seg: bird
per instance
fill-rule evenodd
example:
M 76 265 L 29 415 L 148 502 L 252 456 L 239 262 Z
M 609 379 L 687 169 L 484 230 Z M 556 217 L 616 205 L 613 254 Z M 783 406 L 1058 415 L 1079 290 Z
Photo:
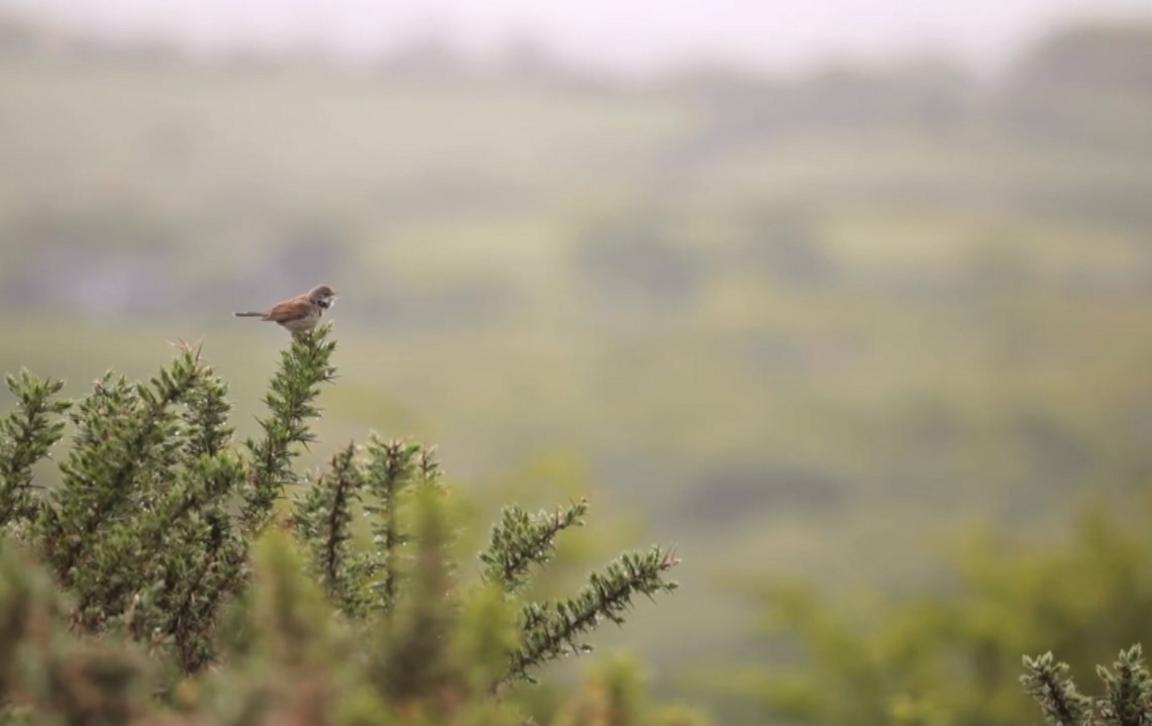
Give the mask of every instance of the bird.
M 235 312 L 235 317 L 255 317 L 265 321 L 275 322 L 296 336 L 313 330 L 319 322 L 324 312 L 332 306 L 336 298 L 335 292 L 328 285 L 319 285 L 306 293 L 282 301 L 263 311 Z

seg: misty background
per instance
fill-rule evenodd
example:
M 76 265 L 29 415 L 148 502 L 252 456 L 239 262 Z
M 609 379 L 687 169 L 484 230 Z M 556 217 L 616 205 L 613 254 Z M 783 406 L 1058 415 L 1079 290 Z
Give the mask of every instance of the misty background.
M 143 376 L 169 357 L 168 340 L 200 340 L 240 403 L 239 432 L 247 433 L 284 332 L 232 316 L 327 282 L 343 295 L 334 311 L 341 382 L 324 396 L 323 452 L 366 427 L 438 442 L 449 473 L 480 501 L 546 505 L 590 491 L 595 516 L 613 521 L 613 542 L 585 542 L 589 551 L 656 538 L 684 557 L 681 593 L 599 640 L 646 654 L 663 690 L 677 690 L 700 664 L 765 656 L 748 642 L 737 578 L 803 578 L 837 593 L 866 587 L 898 592 L 940 587 L 936 551 L 970 527 L 1043 532 L 1089 498 L 1122 496 L 1147 482 L 1152 453 L 1152 7 L 1143 3 L 1017 2 L 834 2 L 440 3 L 10 0 L 0 8 L 0 368 L 66 377 L 73 395 L 108 367 Z
M 1095 0 L 1090 6 L 1079 0 L 1016 0 L 1010 3 L 979 0 L 963 3 L 926 3 L 913 0 L 813 0 L 803 3 L 745 0 L 636 0 L 626 3 L 597 0 L 575 3 L 558 0 L 518 0 L 493 4 L 475 0 L 406 0 L 384 3 L 367 0 L 254 0 L 242 4 L 223 0 L 5 0 L 8 7 L 40 16 L 79 34 L 146 43 L 164 42 L 201 55 L 257 49 L 270 52 L 308 51 L 346 60 L 369 61 L 403 46 L 432 39 L 445 42 L 476 64 L 493 63 L 525 42 L 541 45 L 569 65 L 619 75 L 651 74 L 707 63 L 765 71 L 801 70 L 830 61 L 898 61 L 912 54 L 946 55 L 977 71 L 1000 70 L 1027 43 L 1051 28 L 1079 17 L 1123 19 L 1151 12 L 1147 0 Z

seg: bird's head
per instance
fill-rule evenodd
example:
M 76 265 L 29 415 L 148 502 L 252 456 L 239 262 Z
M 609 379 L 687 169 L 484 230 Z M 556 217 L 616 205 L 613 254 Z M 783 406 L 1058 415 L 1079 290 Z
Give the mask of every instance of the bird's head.
M 330 308 L 337 296 L 333 290 L 328 285 L 321 285 L 312 289 L 308 294 L 309 300 L 325 309 Z

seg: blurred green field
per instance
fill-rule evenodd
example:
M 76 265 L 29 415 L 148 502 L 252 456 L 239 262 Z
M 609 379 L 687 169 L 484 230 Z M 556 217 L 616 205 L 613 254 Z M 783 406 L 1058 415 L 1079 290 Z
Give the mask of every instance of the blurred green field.
M 229 316 L 325 281 L 344 296 L 334 311 L 341 383 L 322 399 L 328 412 L 312 462 L 365 428 L 438 442 L 449 473 L 489 504 L 510 490 L 538 505 L 589 488 L 594 506 L 637 542 L 648 536 L 675 547 L 684 559 L 681 594 L 606 641 L 633 646 L 652 658 L 665 689 L 692 664 L 743 654 L 745 626 L 729 580 L 738 573 L 907 590 L 934 586 L 935 551 L 970 525 L 1036 529 L 1090 498 L 1122 495 L 1143 484 L 1152 466 L 1147 436 L 1152 414 L 1152 134 L 1132 121 L 1152 107 L 1144 95 L 1107 95 L 1123 112 L 1092 120 L 1101 99 L 1067 92 L 1062 114 L 1036 114 L 1026 79 L 978 90 L 932 86 L 923 108 L 951 99 L 943 118 L 904 108 L 847 117 L 820 78 L 736 93 L 687 83 L 636 89 L 496 76 L 430 77 L 318 68 L 14 56 L 0 61 L 0 367 L 65 377 L 74 395 L 106 368 L 144 376 L 169 356 L 168 340 L 201 340 L 238 400 L 240 434 L 248 432 L 284 333 Z M 898 77 L 856 80 L 863 93 L 880 83 L 876 104 L 907 90 Z M 792 121 L 772 116 L 808 88 L 816 100 Z

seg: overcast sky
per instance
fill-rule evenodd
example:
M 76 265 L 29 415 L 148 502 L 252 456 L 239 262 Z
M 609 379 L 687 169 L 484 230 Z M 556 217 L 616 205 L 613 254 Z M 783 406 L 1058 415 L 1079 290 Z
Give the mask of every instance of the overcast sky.
M 87 31 L 176 38 L 201 51 L 255 45 L 276 48 L 306 45 L 327 47 L 351 56 L 368 55 L 416 36 L 437 35 L 451 40 L 478 57 L 490 56 L 514 38 L 532 36 L 543 41 L 572 63 L 640 74 L 705 60 L 784 71 L 831 59 L 879 62 L 911 54 L 951 54 L 980 69 L 994 69 L 1024 42 L 1061 20 L 1078 17 L 1152 15 L 1152 0 L 67 0 L 0 0 L 0 5 L 49 13 Z

